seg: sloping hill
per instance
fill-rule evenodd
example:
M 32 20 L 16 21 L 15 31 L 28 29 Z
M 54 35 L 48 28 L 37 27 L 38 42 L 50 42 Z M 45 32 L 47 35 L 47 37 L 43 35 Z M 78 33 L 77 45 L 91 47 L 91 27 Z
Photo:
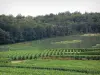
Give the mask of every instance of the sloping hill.
M 50 49 L 54 48 L 52 49 L 57 48 L 94 48 L 98 47 L 99 49 L 100 39 L 100 34 L 85 34 L 83 35 L 74 35 L 68 36 L 58 37 L 45 39 L 33 41 L 27 42 L 18 43 L 14 44 L 4 45 L 7 47 L 11 50 L 39 50 L 44 49 L 42 50 L 46 49 Z M 3 44 L 2 46 L 4 46 Z
M 55 57 L 53 58 L 57 57 L 55 58 L 61 57 L 65 58 L 70 59 L 71 56 L 71 59 L 84 59 L 82 58 L 91 59 L 99 59 L 100 51 L 99 47 L 100 41 L 100 34 L 85 34 L 83 35 L 75 35 L 60 37 L 51 38 L 39 40 L 27 42 L 18 43 L 14 44 L 4 45 L 1 46 L 1 50 L 3 48 L 5 48 L 9 50 L 7 53 L 8 57 L 14 59 L 12 60 L 17 60 L 21 59 L 19 60 L 30 59 L 36 59 L 41 57 L 42 59 L 42 56 L 44 60 L 46 56 L 47 57 L 46 60 L 49 56 L 49 58 Z M 91 48 L 89 49 L 86 48 Z

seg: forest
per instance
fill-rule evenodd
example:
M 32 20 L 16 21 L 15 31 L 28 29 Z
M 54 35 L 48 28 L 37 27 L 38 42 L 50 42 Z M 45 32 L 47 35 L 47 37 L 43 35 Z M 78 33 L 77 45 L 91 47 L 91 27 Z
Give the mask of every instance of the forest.
M 24 16 L 20 14 L 16 15 L 18 16 L 8 15 L 3 15 L 5 14 L 0 15 L 0 44 L 5 44 L 21 42 L 35 40 L 46 38 L 59 36 L 63 36 L 75 34 L 79 34 L 92 33 L 100 33 L 100 13 L 94 12 L 96 13 L 89 13 L 87 12 L 83 13 L 77 12 L 77 11 L 72 13 L 68 11 L 64 12 L 61 12 L 57 14 L 52 14 L 51 12 L 51 14 L 36 16 L 37 17 L 29 16 Z

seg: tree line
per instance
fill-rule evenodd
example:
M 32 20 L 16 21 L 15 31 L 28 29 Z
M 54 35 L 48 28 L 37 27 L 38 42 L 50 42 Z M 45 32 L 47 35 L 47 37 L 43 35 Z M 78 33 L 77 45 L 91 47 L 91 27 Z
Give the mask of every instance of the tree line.
M 86 33 L 100 33 L 100 13 L 94 12 L 96 13 L 87 13 L 87 12 L 83 14 L 79 12 L 75 12 L 71 13 L 68 11 L 67 12 L 63 12 L 56 14 L 51 14 L 53 13 L 46 15 L 43 16 L 43 15 L 35 17 L 29 16 L 25 16 L 27 17 L 20 15 L 22 14 L 18 14 L 15 18 L 13 15 L 3 15 L 5 14 L 0 15 L 0 44 L 4 44 L 20 42 L 27 41 L 35 40 L 40 39 L 51 37 L 59 36 L 63 36 L 75 34 Z

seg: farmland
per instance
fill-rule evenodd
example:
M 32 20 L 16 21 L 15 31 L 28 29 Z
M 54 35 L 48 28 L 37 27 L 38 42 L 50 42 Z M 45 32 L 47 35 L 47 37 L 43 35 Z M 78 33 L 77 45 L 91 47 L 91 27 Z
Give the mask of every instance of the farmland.
M 83 34 L 81 35 L 75 35 L 67 36 L 52 38 L 45 39 L 32 41 L 17 43 L 16 44 L 0 45 L 1 52 L 0 53 L 0 54 L 2 57 L 1 59 L 0 69 L 0 74 L 3 75 L 57 75 L 55 74 L 62 75 L 67 75 L 65 74 L 72 75 L 100 75 L 100 45 L 99 47 L 100 41 L 100 35 L 98 34 Z M 2 59 L 3 58 L 5 58 L 6 59 Z
M 100 75 L 100 74 L 89 74 L 89 73 L 70 72 L 70 71 L 57 71 L 57 70 L 38 70 L 36 69 L 36 70 L 33 70 L 33 69 L 26 69 L 25 67 L 24 69 L 20 69 L 20 68 L 0 68 L 0 73 L 1 75 L 54 75 L 57 74 L 57 75 L 65 75 L 68 74 L 68 75 Z M 4 70 L 6 70 L 4 71 Z M 5 72 L 6 71 L 6 72 Z
M 24 75 L 28 75 L 26 74 L 31 75 L 32 73 L 32 75 L 36 74 L 37 75 L 44 75 L 42 74 L 50 75 L 50 74 L 54 75 L 58 73 L 58 75 L 62 74 L 63 75 L 69 74 L 70 75 L 75 75 L 73 74 L 78 75 L 99 75 L 100 73 L 100 66 L 97 65 L 100 65 L 100 61 L 92 60 L 87 61 L 89 60 L 67 60 L 69 61 L 64 60 L 60 61 L 62 60 L 43 60 L 39 59 L 37 60 L 24 60 L 23 62 L 19 63 L 15 63 L 11 65 L 12 64 L 7 65 L 3 67 L 0 67 L 0 70 L 1 74 L 5 74 L 7 75 L 11 74 L 11 75 L 15 73 L 18 73 L 15 75 L 22 75 L 20 74 Z

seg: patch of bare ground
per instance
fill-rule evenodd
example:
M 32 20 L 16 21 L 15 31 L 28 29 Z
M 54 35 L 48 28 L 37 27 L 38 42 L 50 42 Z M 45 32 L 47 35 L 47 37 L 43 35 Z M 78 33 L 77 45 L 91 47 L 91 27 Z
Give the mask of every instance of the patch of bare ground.
M 22 60 L 18 60 L 14 61 L 11 61 L 11 63 L 20 63 L 24 61 Z

